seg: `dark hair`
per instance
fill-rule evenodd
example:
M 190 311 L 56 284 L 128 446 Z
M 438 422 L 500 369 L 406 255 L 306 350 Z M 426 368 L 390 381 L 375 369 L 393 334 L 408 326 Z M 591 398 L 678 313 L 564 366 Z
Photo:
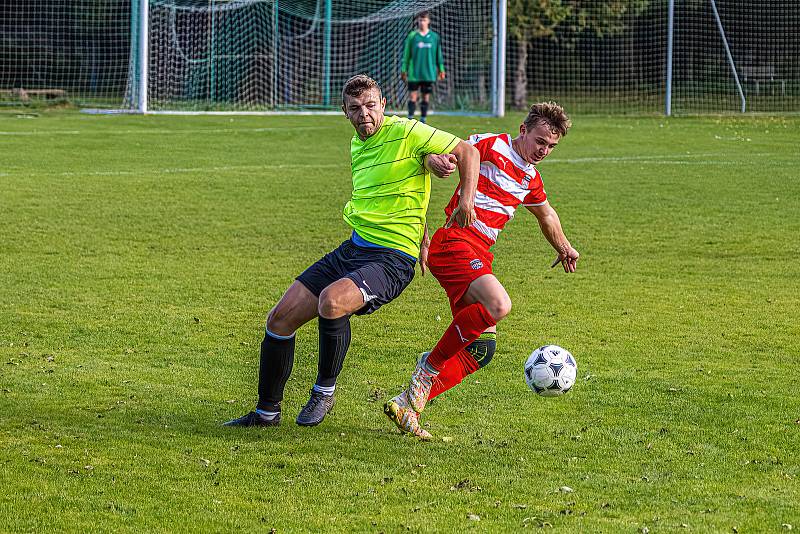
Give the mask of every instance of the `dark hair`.
M 380 96 L 382 96 L 381 88 L 377 82 L 365 74 L 358 74 L 350 78 L 345 82 L 342 93 L 342 100 L 344 105 L 345 96 L 358 97 L 366 91 L 376 88 Z
M 417 20 L 421 18 L 429 18 L 430 20 L 430 15 L 429 11 L 422 11 L 418 13 L 417 13 L 415 17 L 415 20 Z
M 554 133 L 558 134 L 562 137 L 566 135 L 568 130 L 572 124 L 563 107 L 552 101 L 540 102 L 532 105 L 526 118 L 523 123 L 528 131 L 533 128 L 538 124 L 544 124 Z

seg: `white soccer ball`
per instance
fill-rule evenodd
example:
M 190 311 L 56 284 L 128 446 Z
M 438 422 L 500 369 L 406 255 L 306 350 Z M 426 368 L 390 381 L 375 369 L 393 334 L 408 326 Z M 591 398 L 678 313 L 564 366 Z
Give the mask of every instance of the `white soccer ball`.
M 530 389 L 541 396 L 550 397 L 562 395 L 568 391 L 574 385 L 577 375 L 577 364 L 575 359 L 569 351 L 557 345 L 545 345 L 534 350 L 525 362 L 524 370 L 525 380 Z

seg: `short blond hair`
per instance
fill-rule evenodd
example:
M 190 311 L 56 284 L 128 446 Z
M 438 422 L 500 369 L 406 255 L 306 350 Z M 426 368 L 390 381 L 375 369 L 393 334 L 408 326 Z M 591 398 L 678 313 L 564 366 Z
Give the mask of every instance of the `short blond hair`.
M 553 133 L 557 133 L 561 137 L 565 136 L 572 124 L 563 107 L 555 102 L 550 101 L 536 103 L 532 105 L 524 122 L 525 127 L 529 130 L 540 124 L 546 125 Z
M 358 97 L 366 91 L 373 89 L 377 89 L 378 93 L 382 98 L 382 92 L 380 86 L 375 80 L 364 74 L 358 74 L 348 79 L 345 83 L 342 92 L 342 98 L 343 104 L 347 96 Z

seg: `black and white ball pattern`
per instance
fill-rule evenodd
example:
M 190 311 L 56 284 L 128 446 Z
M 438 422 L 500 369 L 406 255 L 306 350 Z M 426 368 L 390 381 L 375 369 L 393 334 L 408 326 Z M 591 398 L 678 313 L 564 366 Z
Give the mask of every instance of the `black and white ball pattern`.
M 562 347 L 555 345 L 545 345 L 534 350 L 525 362 L 524 370 L 525 380 L 531 390 L 542 396 L 550 397 L 564 394 L 574 385 L 577 375 L 577 364 L 572 354 Z

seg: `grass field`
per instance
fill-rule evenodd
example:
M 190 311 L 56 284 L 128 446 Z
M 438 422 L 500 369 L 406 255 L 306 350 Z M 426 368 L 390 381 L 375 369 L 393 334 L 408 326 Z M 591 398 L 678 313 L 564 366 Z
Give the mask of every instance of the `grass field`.
M 800 266 L 800 117 L 624 118 L 574 117 L 575 127 L 540 169 L 550 198 L 582 259 L 574 276 L 548 269 L 553 256 L 532 217 L 521 211 L 495 246 L 495 270 L 513 298 L 515 308 L 502 324 L 495 361 L 425 410 L 435 442 L 423 443 L 401 436 L 381 413 L 382 402 L 402 389 L 418 352 L 431 346 L 448 322 L 448 303 L 434 279 L 418 277 L 399 299 L 373 316 L 353 318 L 353 340 L 337 390 L 337 410 L 317 428 L 301 428 L 292 423 L 316 375 L 316 324 L 299 330 L 295 368 L 284 403 L 285 423 L 276 429 L 231 430 L 219 424 L 253 408 L 264 315 L 300 271 L 349 235 L 340 215 L 349 193 L 349 125 L 343 117 L 185 117 L 87 116 L 65 111 L 24 116 L 3 112 L 0 123 L 0 531 L 213 531 L 506 532 L 544 528 L 562 532 L 777 532 L 800 527 Z M 526 389 L 521 369 L 528 352 L 546 342 L 570 348 L 579 363 L 579 381 L 568 396 L 540 399 Z M 516 130 L 520 115 L 503 119 L 431 118 L 434 125 L 464 136 L 474 132 Z M 455 183 L 436 181 L 430 214 L 435 227 Z

